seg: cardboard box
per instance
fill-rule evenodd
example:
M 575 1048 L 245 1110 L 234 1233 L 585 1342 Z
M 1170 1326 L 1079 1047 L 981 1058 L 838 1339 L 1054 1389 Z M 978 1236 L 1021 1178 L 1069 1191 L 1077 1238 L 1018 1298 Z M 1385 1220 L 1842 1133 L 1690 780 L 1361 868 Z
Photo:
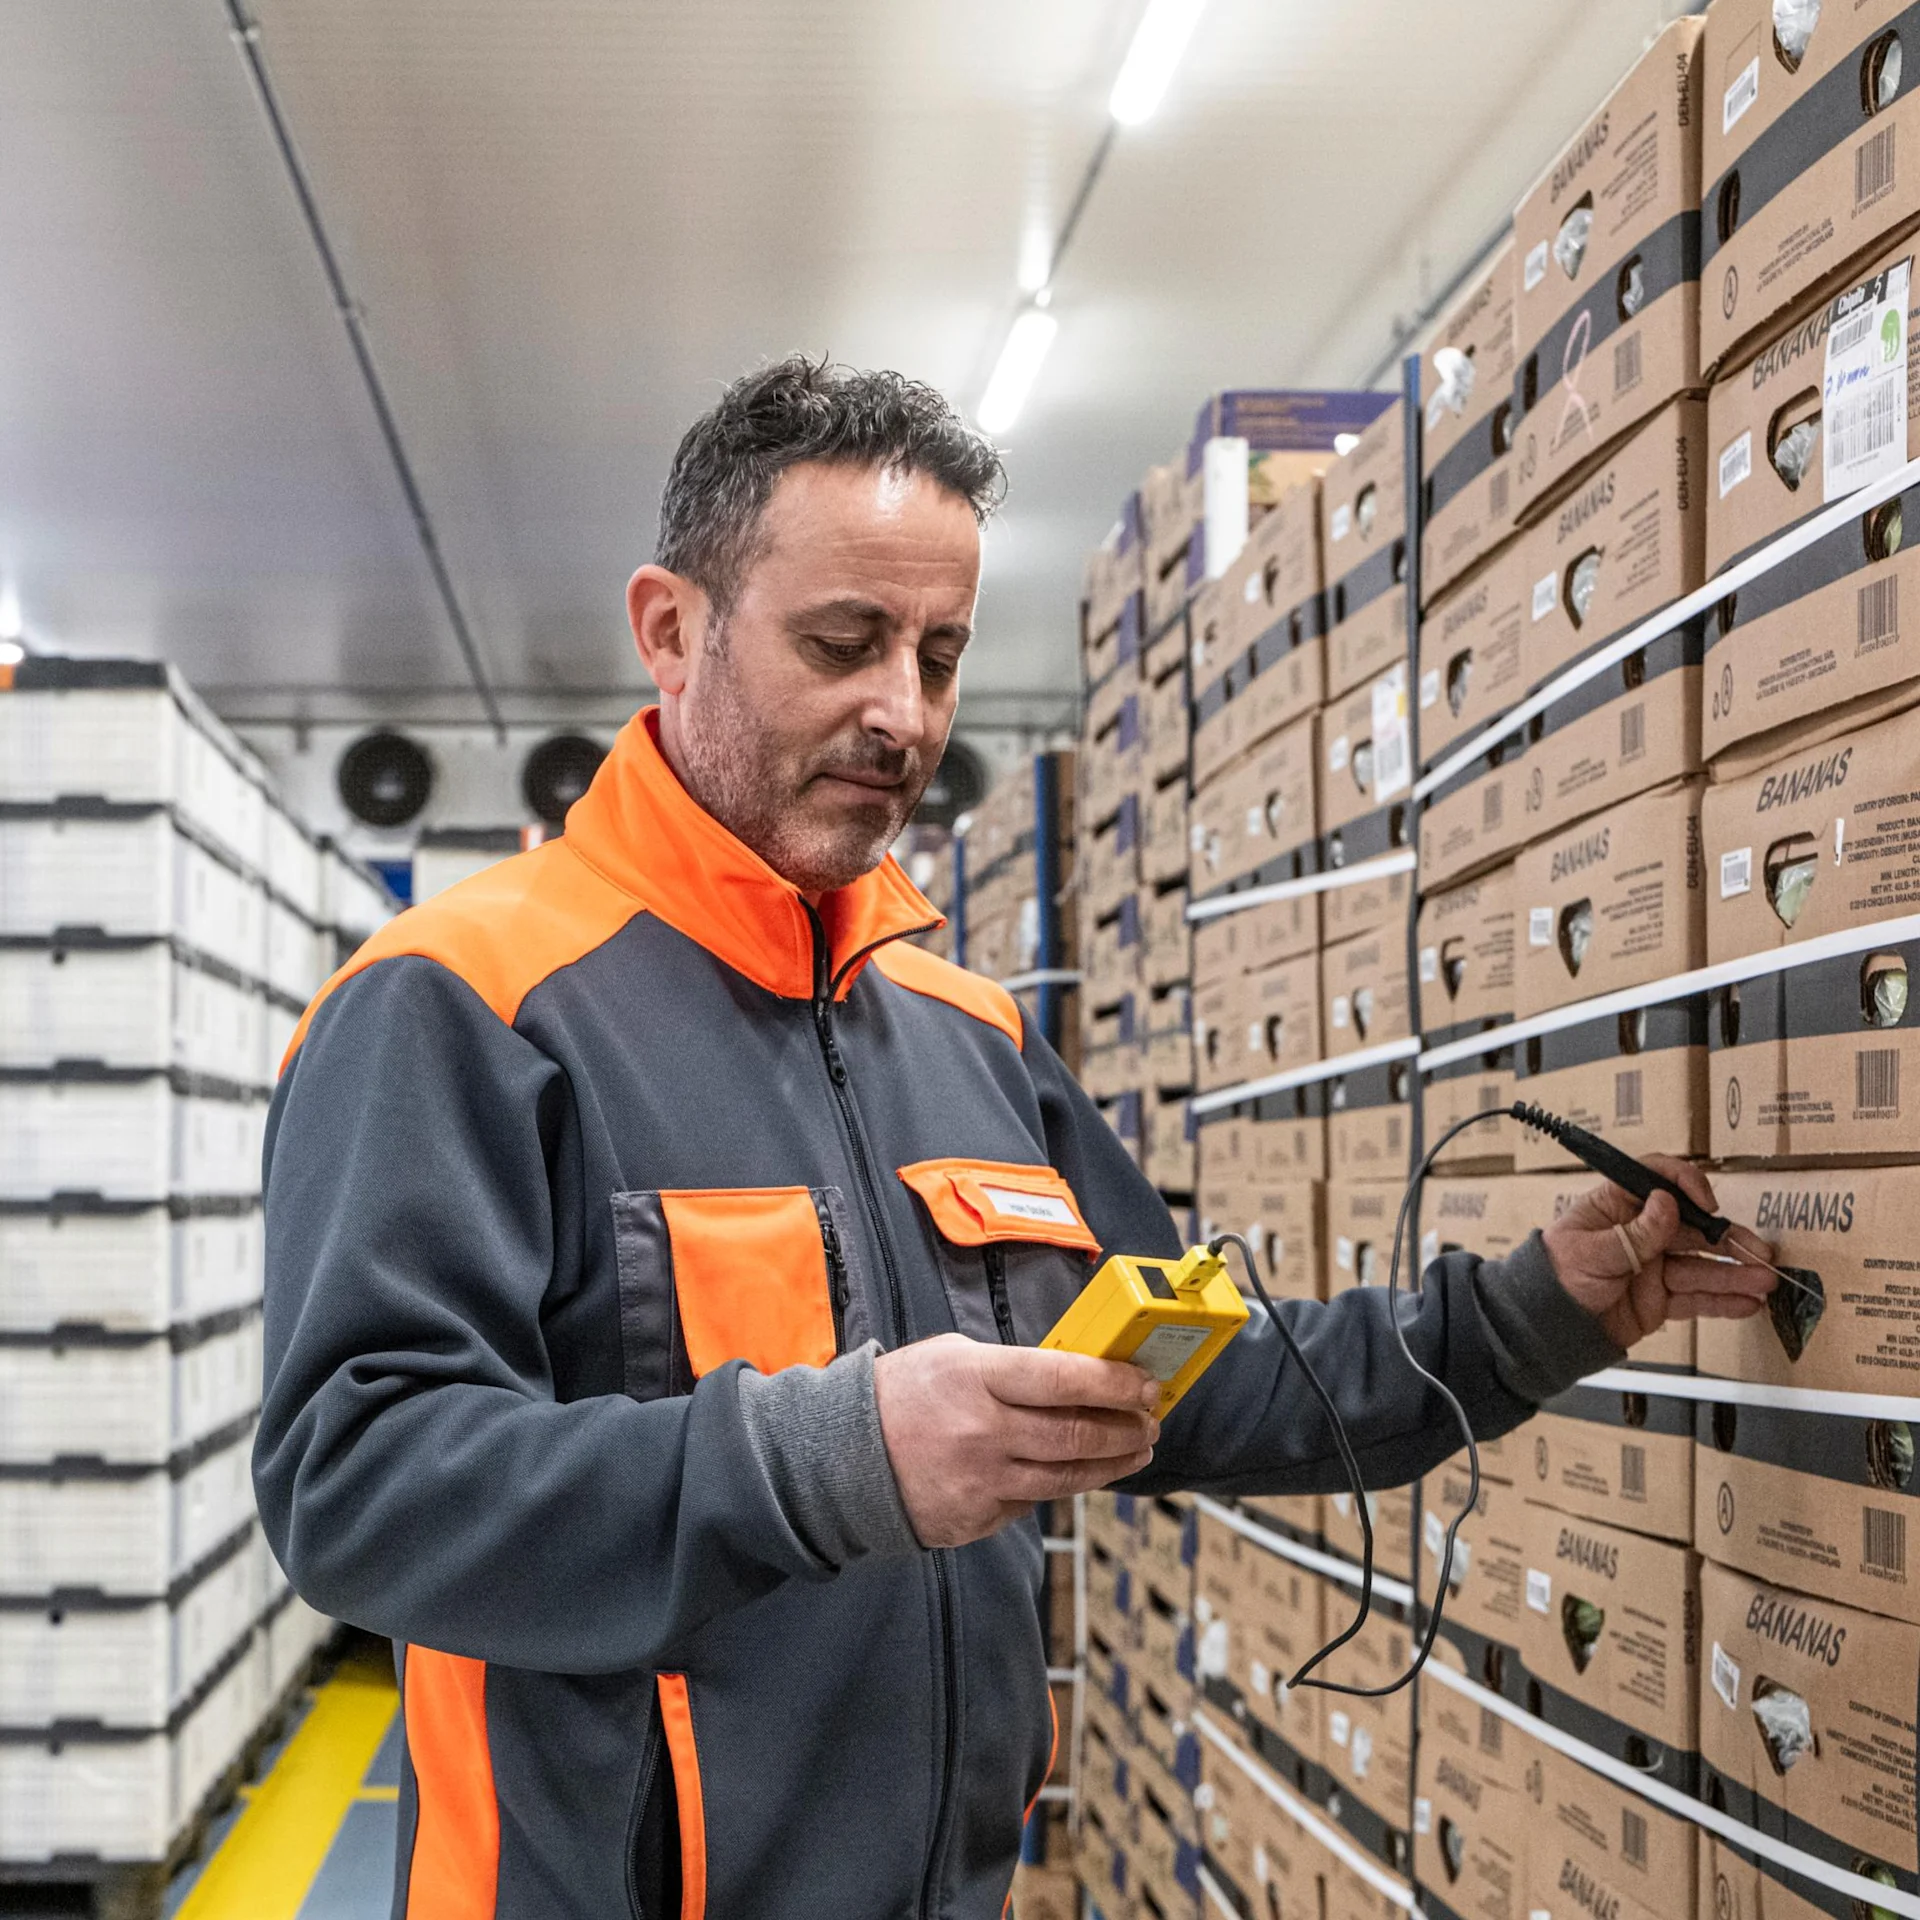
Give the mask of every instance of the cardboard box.
M 1705 962 L 1706 918 L 1700 837 L 1701 790 L 1698 783 L 1681 783 L 1644 795 L 1529 846 L 1516 861 L 1516 924 L 1526 927 L 1516 966 L 1516 1014 L 1521 1018 L 1584 998 L 1643 984 L 1699 967 Z
M 1398 928 L 1387 926 L 1325 948 L 1321 956 L 1321 986 L 1325 1010 L 1321 1036 L 1326 1056 L 1331 1057 L 1409 1037 L 1412 1027 L 1404 924 Z
M 1422 360 L 1421 387 L 1424 403 L 1422 450 L 1423 516 L 1421 579 L 1423 600 L 1429 602 L 1500 543 L 1511 528 L 1510 459 L 1514 418 L 1516 256 L 1509 236 L 1441 320 Z
M 1920 178 L 1909 156 L 1920 127 L 1910 93 L 1901 91 L 1898 54 L 1890 71 L 1880 49 L 1888 30 L 1904 13 L 1897 0 L 1863 0 L 1842 12 L 1831 10 L 1797 46 L 1778 39 L 1769 0 L 1716 0 L 1705 37 L 1700 250 L 1702 265 L 1701 362 L 1709 368 L 1806 293 L 1920 210 Z M 1889 100 L 1882 108 L 1879 87 L 1888 81 Z
M 1456 1176 L 1429 1179 L 1423 1190 L 1419 1226 L 1419 1260 L 1422 1271 L 1445 1254 L 1467 1251 L 1492 1259 L 1504 1258 L 1551 1221 L 1556 1184 L 1551 1178 L 1534 1175 L 1493 1174 L 1476 1177 Z
M 1143 1101 L 1143 1136 L 1141 1166 L 1150 1182 L 1165 1196 L 1192 1194 L 1196 1181 L 1196 1155 L 1187 1095 L 1163 1092 L 1152 1104 Z
M 1529 1808 L 1506 1766 L 1451 1738 L 1423 1715 L 1413 1811 L 1413 1873 L 1425 1892 L 1429 1919 L 1527 1920 Z
M 1683 18 L 1670 24 L 1550 165 L 1515 212 L 1517 391 L 1522 417 L 1515 434 L 1515 506 L 1523 523 L 1550 496 L 1592 465 L 1611 443 L 1676 394 L 1701 385 L 1697 226 L 1700 189 L 1701 21 Z
M 1405 1487 L 1367 1492 L 1368 1514 L 1373 1528 L 1375 1567 L 1396 1574 L 1413 1564 L 1414 1546 L 1411 1488 Z M 1364 1539 L 1356 1506 L 1349 1491 L 1325 1495 L 1321 1518 L 1322 1538 L 1328 1550 L 1341 1554 L 1358 1565 L 1363 1557 Z M 1329 1600 L 1330 1620 L 1334 1619 L 1341 1598 L 1339 1588 Z M 1358 1600 L 1357 1589 L 1346 1590 L 1350 1614 Z
M 1907 1877 L 1915 1871 L 1914 1776 L 1916 1682 L 1920 1680 L 1920 1633 L 1913 1626 L 1756 1581 L 1710 1562 L 1703 1573 L 1701 1740 L 1708 1799 L 1738 1819 L 1779 1833 L 1783 1816 Z
M 1529 1775 L 1538 1777 L 1540 1792 L 1530 1851 L 1531 1909 L 1558 1912 L 1575 1909 L 1620 1920 L 1692 1920 L 1698 1877 L 1699 1828 L 1536 1742 Z
M 1140 851 L 1142 823 L 1138 792 L 1130 790 L 1120 798 L 1112 823 L 1081 835 L 1078 864 L 1083 912 L 1096 923 L 1118 910 L 1122 898 L 1137 891 L 1141 884 Z
M 1317 1084 L 1249 1103 L 1250 1110 L 1230 1110 L 1204 1115 L 1197 1127 L 1201 1193 L 1253 1183 L 1322 1180 L 1326 1172 L 1323 1111 L 1317 1099 L 1323 1088 Z M 1262 1113 L 1269 1104 L 1287 1107 L 1287 1112 Z M 1303 1096 L 1298 1113 L 1293 1110 L 1296 1095 Z
M 1377 1858 L 1402 1870 L 1408 1863 L 1410 1840 L 1407 1829 L 1412 1797 L 1413 1720 L 1410 1689 L 1376 1698 L 1328 1696 L 1323 1762 L 1343 1800 L 1338 1822 Z M 1374 1611 L 1354 1638 L 1330 1656 L 1319 1671 L 1326 1678 L 1349 1686 L 1378 1687 L 1402 1675 L 1413 1651 L 1408 1628 L 1390 1616 L 1376 1596 Z M 1344 1590 L 1329 1597 L 1327 1623 L 1330 1632 L 1350 1615 L 1357 1595 Z M 1411 1550 L 1400 1564 L 1411 1565 Z
M 1173 460 L 1149 470 L 1140 485 L 1145 554 L 1146 639 L 1155 640 L 1182 611 L 1188 596 L 1187 556 L 1194 526 L 1204 507 L 1204 476 L 1190 472 L 1184 453 Z
M 1401 403 L 1396 401 L 1360 434 L 1357 443 L 1328 470 L 1323 483 L 1323 570 L 1328 604 L 1327 697 L 1330 702 L 1381 673 L 1408 653 L 1404 584 L 1406 568 L 1405 428 Z
M 1565 1512 L 1679 1543 L 1694 1543 L 1694 1427 L 1692 1403 L 1661 1394 L 1624 1393 L 1579 1385 L 1550 1400 L 1527 1426 L 1531 1475 L 1526 1484 L 1531 1496 Z
M 1718 1920 L 1825 1920 L 1831 1909 L 1820 1901 L 1834 1898 L 1820 1886 L 1771 1863 L 1745 1855 L 1707 1830 L 1699 1833 L 1699 1871 L 1698 1912 Z
M 1317 1914 L 1319 1897 L 1314 1866 L 1322 1850 L 1231 1760 L 1209 1746 L 1202 1756 L 1203 1780 L 1195 1801 L 1201 1812 L 1202 1842 L 1207 1870 L 1242 1914 Z
M 1527 1504 L 1520 1490 L 1491 1477 L 1483 1460 L 1479 1493 L 1472 1512 L 1459 1526 L 1442 1615 L 1442 1632 L 1462 1654 L 1462 1668 L 1480 1683 L 1503 1694 L 1519 1683 L 1518 1645 L 1524 1604 Z M 1439 1578 L 1447 1527 L 1465 1502 L 1469 1480 L 1462 1464 L 1450 1461 L 1424 1481 L 1421 1570 L 1424 1589 L 1431 1594 Z
M 1089 554 L 1083 573 L 1083 634 L 1089 644 L 1113 633 L 1129 600 L 1138 598 L 1144 585 L 1143 532 L 1138 493 L 1130 493 L 1123 502 L 1119 515 L 1102 544 Z
M 1015 1867 L 1012 1892 L 1013 1910 L 1021 1920 L 1080 1920 L 1080 1883 L 1077 1872 L 1072 1865 L 1036 1866 L 1023 1862 Z
M 1375 874 L 1320 894 L 1322 944 L 1330 944 L 1390 925 L 1404 928 L 1414 882 L 1411 873 L 1399 871 L 1383 875 Z M 1407 807 L 1397 800 L 1358 821 L 1335 830 L 1327 839 L 1327 863 L 1331 869 L 1350 869 L 1387 852 L 1406 849 L 1411 839 Z
M 1726 1217 L 1747 1224 L 1772 1244 L 1779 1264 L 1800 1276 L 1801 1287 L 1778 1286 L 1765 1314 L 1747 1320 L 1702 1322 L 1697 1335 L 1699 1370 L 1725 1378 L 1830 1391 L 1914 1393 L 1920 1372 L 1920 1167 L 1807 1171 L 1719 1172 L 1714 1177 L 1715 1197 Z
M 1293 489 L 1255 529 L 1237 561 L 1194 605 L 1191 666 L 1194 712 L 1193 760 L 1195 784 L 1203 787 L 1228 761 L 1322 704 L 1325 697 L 1325 607 L 1320 578 L 1319 488 L 1317 483 Z
M 1370 681 L 1335 698 L 1320 713 L 1318 810 L 1320 831 L 1327 835 L 1379 810 L 1407 793 L 1411 783 L 1411 741 L 1407 718 L 1405 659 Z M 1363 855 L 1350 853 L 1346 864 L 1353 864 Z
M 1236 1231 L 1245 1237 L 1259 1266 L 1261 1282 L 1275 1298 L 1324 1299 L 1324 1189 L 1318 1182 L 1282 1180 L 1207 1187 L 1197 1197 L 1201 1237 L 1210 1239 L 1219 1232 Z M 1249 1291 L 1238 1261 L 1231 1263 L 1236 1285 Z
M 1229 976 L 1193 994 L 1194 1085 L 1204 1092 L 1289 1071 L 1321 1059 L 1320 956 L 1311 953 L 1249 975 Z
M 1408 1909 L 1405 1899 L 1397 1900 L 1388 1896 L 1380 1887 L 1326 1849 L 1318 1847 L 1321 1863 L 1321 1884 L 1323 1891 L 1322 1920 L 1398 1920 Z M 1396 1858 L 1407 1858 L 1402 1835 L 1394 1835 Z M 1412 1890 L 1401 1880 L 1400 1891 L 1410 1900 Z
M 1423 889 L 1431 890 L 1457 882 L 1511 859 L 1526 837 L 1524 802 L 1525 734 L 1516 730 L 1441 783 L 1425 798 L 1419 817 L 1419 873 Z
M 1543 1719 L 1684 1793 L 1693 1790 L 1698 1739 L 1700 1561 L 1693 1550 L 1532 1504 L 1527 1517 L 1526 1572 L 1520 1650 Z
M 1411 1111 L 1414 1076 L 1413 1061 L 1405 1059 L 1384 1063 L 1332 1078 L 1327 1084 L 1327 1138 L 1330 1175 L 1335 1181 L 1404 1183 L 1410 1173 Z
M 1708 1026 L 1712 1153 L 1718 1158 L 1799 1157 L 1847 1158 L 1912 1151 L 1912 1119 L 1905 1114 L 1902 1090 L 1920 1070 L 1920 1028 L 1907 1009 L 1907 981 L 1920 971 L 1920 940 L 1823 960 L 1714 991 Z
M 1140 935 L 1140 969 L 1143 982 L 1151 991 L 1188 982 L 1192 972 L 1193 937 L 1186 917 L 1187 893 L 1183 884 L 1147 897 L 1137 913 Z
M 1191 924 L 1193 979 L 1201 984 L 1245 973 L 1316 950 L 1320 943 L 1319 895 L 1304 895 L 1221 914 Z
M 1423 766 L 1430 766 L 1459 741 L 1490 725 L 1528 691 L 1522 641 L 1527 623 L 1524 609 L 1531 580 L 1525 575 L 1526 540 L 1507 545 L 1428 608 L 1420 628 L 1418 696 L 1419 756 Z
M 1429 893 L 1421 903 L 1417 932 L 1420 1020 L 1423 1036 L 1435 1045 L 1458 1029 L 1468 1032 L 1490 1020 L 1510 1018 L 1513 1011 L 1515 954 L 1514 871 L 1509 864 L 1462 885 Z
M 1422 1136 L 1437 1172 L 1498 1174 L 1512 1170 L 1517 1136 L 1515 1124 L 1502 1117 L 1514 1097 L 1513 1048 L 1495 1044 L 1485 1053 L 1421 1074 Z M 1435 1146 L 1453 1125 L 1486 1116 L 1436 1151 Z M 1497 1039 L 1498 1026 L 1489 1030 L 1489 1039 Z
M 1906 1424 L 1826 1416 L 1784 1409 L 1701 1402 L 1692 1409 L 1697 1419 L 1695 1530 L 1699 1550 L 1754 1577 L 1817 1591 L 1822 1597 L 1920 1624 L 1920 1568 L 1910 1567 L 1907 1542 L 1910 1523 L 1920 1528 L 1920 1488 L 1912 1487 L 1913 1448 Z
M 1141 792 L 1142 832 L 1140 867 L 1142 881 L 1150 887 L 1187 882 L 1190 870 L 1189 800 L 1184 773 L 1152 790 Z
M 1596 465 L 1592 473 L 1557 500 L 1517 542 L 1524 678 L 1535 689 L 1567 666 L 1702 584 L 1706 576 L 1704 476 L 1708 471 L 1707 406 L 1698 398 L 1681 398 L 1666 407 Z
M 1326 1189 L 1325 1236 L 1326 1253 L 1325 1298 L 1359 1285 L 1385 1287 L 1405 1176 L 1391 1182 L 1330 1181 Z M 1411 1285 L 1411 1276 L 1403 1271 L 1402 1285 Z
M 1267 884 L 1317 871 L 1319 825 L 1315 777 L 1316 745 L 1315 716 L 1308 715 L 1264 741 L 1194 796 L 1191 803 L 1189 891 L 1196 902 L 1237 887 Z
M 1912 852 L 1920 822 L 1920 726 L 1897 718 L 1788 757 L 1745 779 L 1709 790 L 1703 813 L 1708 858 L 1707 945 L 1711 962 L 1767 950 L 1848 928 L 1920 911 L 1920 866 Z
M 1712 1129 L 1709 1088 L 1707 997 L 1692 997 L 1582 1023 L 1524 1041 L 1515 1051 L 1514 1097 L 1566 1119 L 1642 1158 L 1650 1152 L 1700 1158 L 1709 1151 Z M 1550 1137 L 1514 1123 L 1510 1130 L 1516 1171 L 1548 1171 L 1579 1166 L 1574 1156 Z

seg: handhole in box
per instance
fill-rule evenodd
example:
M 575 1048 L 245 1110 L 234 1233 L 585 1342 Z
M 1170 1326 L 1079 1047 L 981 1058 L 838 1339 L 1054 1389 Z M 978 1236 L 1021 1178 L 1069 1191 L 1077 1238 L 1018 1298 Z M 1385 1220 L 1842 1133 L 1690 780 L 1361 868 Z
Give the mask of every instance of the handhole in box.
M 1558 944 L 1564 963 L 1572 975 L 1577 976 L 1583 966 L 1593 934 L 1594 920 L 1591 900 L 1585 897 L 1562 908 L 1558 922 Z
M 1776 409 L 1769 423 L 1767 443 L 1769 463 L 1788 490 L 1797 491 L 1810 470 L 1822 423 L 1822 398 L 1818 389 L 1809 387 L 1793 395 Z
M 1903 48 L 1898 32 L 1890 28 L 1869 44 L 1863 55 L 1861 69 L 1861 101 L 1863 112 L 1870 117 L 1890 107 L 1899 94 L 1903 75 Z
M 1811 1725 L 1811 1713 L 1805 1700 L 1795 1692 L 1763 1676 L 1754 1677 L 1752 1712 L 1770 1763 L 1776 1776 L 1783 1776 L 1807 1753 L 1819 1754 L 1819 1744 Z
M 1782 924 L 1791 930 L 1802 914 L 1815 881 L 1818 867 L 1818 848 L 1811 834 L 1794 834 L 1773 842 L 1767 849 L 1763 866 L 1764 882 L 1768 901 Z

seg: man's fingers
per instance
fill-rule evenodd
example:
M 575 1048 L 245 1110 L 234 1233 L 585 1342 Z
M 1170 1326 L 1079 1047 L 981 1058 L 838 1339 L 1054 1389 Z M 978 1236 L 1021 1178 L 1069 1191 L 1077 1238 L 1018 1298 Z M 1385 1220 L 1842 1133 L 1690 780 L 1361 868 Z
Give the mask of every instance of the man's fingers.
M 1666 1270 L 1667 1286 L 1672 1293 L 1696 1295 L 1723 1294 L 1761 1299 L 1782 1283 L 1770 1269 L 1744 1264 L 1731 1264 L 1713 1259 L 1670 1256 Z
M 983 1378 L 994 1397 L 1009 1405 L 1032 1407 L 1084 1407 L 1136 1412 L 1150 1410 L 1158 1403 L 1159 1385 L 1141 1369 L 1126 1363 L 1108 1361 L 1063 1351 L 982 1345 Z
M 1751 1229 L 1736 1223 L 1719 1244 L 1718 1251 L 1769 1264 L 1775 1261 L 1777 1249 Z
M 1004 1416 L 1004 1445 L 1009 1457 L 1028 1462 L 1045 1463 L 1113 1459 L 1151 1446 L 1158 1438 L 1159 1424 L 1147 1413 L 1092 1409 L 1021 1409 Z
M 1692 1163 L 1666 1155 L 1648 1155 L 1644 1163 L 1683 1189 L 1689 1198 L 1708 1212 L 1717 1213 L 1718 1209 L 1712 1188 L 1704 1173 Z
M 1003 1500 L 1009 1498 L 1029 1504 L 1061 1499 L 1102 1488 L 1143 1470 L 1152 1462 L 1153 1450 L 1149 1446 L 1117 1458 L 1050 1463 L 1011 1461 L 998 1493 Z
M 1676 1294 L 1669 1301 L 1669 1316 L 1676 1319 L 1705 1319 L 1710 1318 L 1743 1319 L 1752 1317 L 1761 1311 L 1764 1303 L 1752 1295 L 1728 1293 Z

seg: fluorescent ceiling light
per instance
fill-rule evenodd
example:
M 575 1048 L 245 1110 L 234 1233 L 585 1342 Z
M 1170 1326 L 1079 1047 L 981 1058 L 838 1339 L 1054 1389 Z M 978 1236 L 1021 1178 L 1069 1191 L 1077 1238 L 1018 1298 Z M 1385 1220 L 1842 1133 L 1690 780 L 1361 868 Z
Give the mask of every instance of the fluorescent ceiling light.
M 1114 120 L 1127 127 L 1144 123 L 1159 106 L 1204 6 L 1206 0 L 1148 0 L 1109 99 L 1109 110 Z
M 0 668 L 10 668 L 20 665 L 26 657 L 24 645 L 19 640 L 5 639 L 0 641 Z
M 1010 430 L 1020 414 L 1059 328 L 1056 317 L 1036 306 L 1028 306 L 1016 316 L 977 409 L 979 427 L 992 435 Z

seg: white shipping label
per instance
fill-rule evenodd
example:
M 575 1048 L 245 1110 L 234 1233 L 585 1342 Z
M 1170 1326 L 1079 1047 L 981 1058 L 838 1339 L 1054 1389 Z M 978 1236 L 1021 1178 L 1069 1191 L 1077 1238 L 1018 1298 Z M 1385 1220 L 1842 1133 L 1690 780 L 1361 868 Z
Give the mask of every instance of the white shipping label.
M 1348 763 L 1350 751 L 1350 737 L 1344 734 L 1334 738 L 1329 744 L 1328 759 L 1329 770 L 1336 773 L 1344 770 Z
M 1741 1669 L 1726 1653 L 1723 1647 L 1716 1640 L 1711 1649 L 1711 1685 L 1728 1709 L 1738 1711 Z
M 1545 575 L 1534 584 L 1531 597 L 1531 617 L 1534 622 L 1538 622 L 1554 611 L 1559 604 L 1558 571 Z
M 1205 576 L 1211 580 L 1221 576 L 1245 547 L 1250 525 L 1249 475 L 1249 442 L 1242 436 L 1214 436 L 1204 444 L 1202 469 Z
M 1745 847 L 1721 853 L 1720 862 L 1720 896 L 1724 901 L 1750 892 L 1752 848 Z
M 1198 853 L 1205 847 L 1207 830 L 1204 822 L 1196 821 L 1191 824 L 1189 831 L 1190 852 Z
M 1347 995 L 1335 996 L 1331 1006 L 1331 1025 L 1336 1029 L 1344 1030 L 1349 1025 L 1350 1009 L 1350 1000 Z
M 1248 604 L 1253 604 L 1261 597 L 1263 582 L 1261 574 L 1256 573 L 1249 575 L 1243 584 L 1243 599 Z
M 1745 481 L 1752 473 L 1752 430 L 1745 430 L 1720 451 L 1718 463 L 1718 495 L 1723 501 L 1733 488 Z
M 1529 1568 L 1526 1573 L 1526 1597 L 1528 1606 L 1533 1610 L 1544 1614 L 1550 1612 L 1552 1595 L 1552 1581 L 1549 1573 Z
M 1759 88 L 1760 63 L 1757 54 L 1735 76 L 1723 94 L 1723 135 L 1729 132 L 1756 100 Z
M 1420 1244 L 1420 1258 L 1423 1271 L 1440 1257 L 1440 1237 L 1437 1230 L 1428 1230 L 1422 1234 Z
M 1438 947 L 1432 946 L 1420 948 L 1419 959 L 1419 979 L 1424 984 L 1435 983 L 1439 977 Z
M 1201 1678 L 1226 1678 L 1229 1673 L 1229 1623 L 1223 1619 L 1215 1619 L 1204 1628 L 1196 1652 L 1196 1661 Z
M 1413 1821 L 1415 1835 L 1424 1836 L 1430 1833 L 1432 1825 L 1432 1804 L 1430 1799 L 1424 1796 L 1415 1798 Z
M 1330 541 L 1337 542 L 1344 538 L 1351 528 L 1352 510 L 1350 503 L 1343 503 L 1332 513 L 1329 530 Z
M 1898 471 L 1907 462 L 1907 312 L 1911 261 L 1887 269 L 1837 298 L 1830 306 L 1822 395 L 1824 497 L 1830 501 Z
M 1551 946 L 1553 937 L 1553 912 L 1551 907 L 1537 907 L 1530 909 L 1528 931 L 1530 946 L 1538 948 Z
M 998 1213 L 1018 1219 L 1070 1226 L 1078 1225 L 1074 1210 L 1060 1196 L 1036 1194 L 984 1185 L 980 1190 Z
M 1256 1697 L 1264 1700 L 1270 1696 L 1271 1686 L 1271 1673 L 1263 1662 L 1256 1658 L 1250 1662 L 1249 1675 L 1252 1691 Z
M 1540 284 L 1546 273 L 1548 259 L 1549 243 L 1543 240 L 1529 250 L 1525 258 L 1523 272 L 1524 290 L 1530 292 Z
M 1383 802 L 1411 784 L 1411 738 L 1404 670 L 1397 669 L 1376 681 L 1372 688 L 1372 734 L 1374 750 L 1374 801 Z
M 1436 669 L 1431 669 L 1422 673 L 1419 685 L 1419 704 L 1422 712 L 1438 704 L 1440 690 L 1440 672 Z
M 1365 1779 L 1368 1775 L 1373 1744 L 1372 1730 L 1363 1724 L 1352 1729 L 1350 1753 L 1353 1776 L 1357 1779 Z
M 1437 1511 L 1427 1510 L 1423 1518 L 1423 1536 L 1427 1551 L 1437 1556 L 1440 1552 L 1444 1543 L 1445 1525 Z
M 1257 1053 L 1263 1051 L 1265 1043 L 1265 1029 L 1262 1021 L 1249 1022 L 1247 1043 L 1248 1051 Z
M 1135 1365 L 1163 1384 L 1171 1381 L 1209 1338 L 1210 1328 L 1162 1325 L 1154 1328 L 1128 1358 Z
M 1256 803 L 1247 808 L 1245 818 L 1245 832 L 1248 837 L 1260 837 L 1264 832 L 1266 816 L 1264 806 Z
M 1354 1242 L 1347 1236 L 1336 1236 L 1336 1263 L 1342 1270 L 1351 1271 L 1354 1260 Z
M 1329 1735 L 1336 1745 L 1343 1747 L 1348 1745 L 1351 1733 L 1351 1719 L 1347 1713 L 1336 1709 L 1329 1713 L 1328 1726 Z
M 1845 816 L 1836 816 L 1834 822 L 1834 842 L 1835 848 L 1834 859 L 1836 866 L 1843 864 L 1843 852 L 1845 828 Z

